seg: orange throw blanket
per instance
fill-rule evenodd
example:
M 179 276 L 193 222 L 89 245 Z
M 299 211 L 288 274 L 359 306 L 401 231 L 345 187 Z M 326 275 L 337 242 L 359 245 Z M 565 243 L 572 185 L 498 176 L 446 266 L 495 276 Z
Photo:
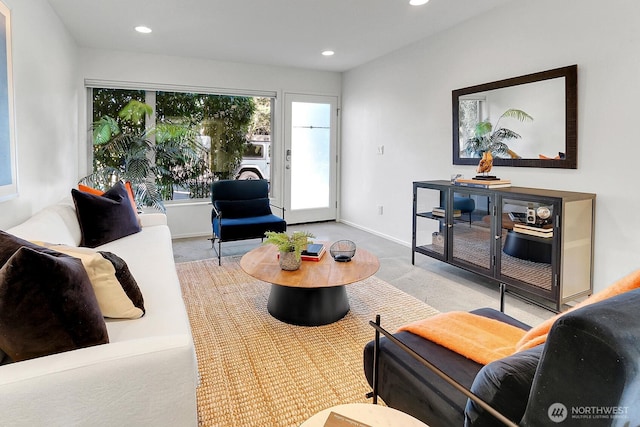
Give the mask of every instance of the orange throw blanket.
M 487 364 L 493 361 L 514 354 L 515 345 L 524 335 L 526 331 L 500 321 L 462 311 L 443 313 L 401 327 L 399 331 L 407 331 L 436 343 L 481 364 Z
M 403 326 L 397 331 L 406 331 L 416 334 L 464 356 L 481 364 L 487 364 L 517 352 L 534 347 L 545 342 L 550 329 L 557 319 L 566 313 L 640 287 L 640 269 L 615 282 L 607 288 L 595 294 L 568 310 L 550 318 L 528 331 L 515 327 L 496 320 L 465 312 L 454 312 L 444 313 Z

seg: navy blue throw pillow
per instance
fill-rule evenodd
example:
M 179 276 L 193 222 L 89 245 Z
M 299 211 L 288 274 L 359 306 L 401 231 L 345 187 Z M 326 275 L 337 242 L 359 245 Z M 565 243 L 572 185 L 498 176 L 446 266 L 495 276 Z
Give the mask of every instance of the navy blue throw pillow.
M 0 348 L 15 362 L 109 342 L 106 326 L 92 287 L 87 274 L 80 260 L 63 254 L 56 255 L 38 251 L 28 247 L 22 247 L 15 252 L 0 269 Z
M 126 188 L 123 182 L 119 182 L 101 196 L 90 194 L 73 189 L 71 190 L 82 235 L 80 246 L 94 248 L 101 245 L 138 232 L 141 230 L 137 215 L 131 205 Z
M 544 345 L 540 345 L 531 349 L 519 352 L 486 365 L 479 371 L 474 380 L 470 390 L 499 412 L 517 424 L 522 418 L 525 412 L 534 377 L 542 352 Z M 494 417 L 472 401 L 468 399 L 465 411 L 465 426 L 479 427 L 484 426 L 494 426 L 500 424 Z

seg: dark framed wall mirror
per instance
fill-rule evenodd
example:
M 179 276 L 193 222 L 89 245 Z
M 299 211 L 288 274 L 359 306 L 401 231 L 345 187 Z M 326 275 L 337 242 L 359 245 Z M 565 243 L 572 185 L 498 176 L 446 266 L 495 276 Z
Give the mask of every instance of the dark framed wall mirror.
M 476 165 L 489 143 L 491 147 L 494 166 L 506 166 L 577 169 L 577 65 L 564 67 L 459 89 L 452 91 L 453 141 L 453 165 Z

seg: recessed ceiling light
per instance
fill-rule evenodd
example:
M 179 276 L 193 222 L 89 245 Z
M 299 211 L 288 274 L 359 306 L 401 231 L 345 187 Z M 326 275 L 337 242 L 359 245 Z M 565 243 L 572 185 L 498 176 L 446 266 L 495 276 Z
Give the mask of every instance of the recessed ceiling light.
M 134 28 L 137 32 L 147 34 L 152 32 L 152 31 L 149 27 L 143 26 L 138 26 Z
M 410 5 L 417 6 L 426 4 L 430 0 L 410 0 L 409 3 Z
M 326 50 L 322 52 L 322 55 L 327 56 L 331 56 L 335 54 L 335 52 L 331 50 Z

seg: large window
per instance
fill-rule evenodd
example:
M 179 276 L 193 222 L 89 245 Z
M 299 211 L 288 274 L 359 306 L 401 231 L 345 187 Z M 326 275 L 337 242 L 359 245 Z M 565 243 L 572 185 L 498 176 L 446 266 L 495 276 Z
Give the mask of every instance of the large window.
M 92 106 L 93 137 L 91 141 L 93 158 L 92 163 L 94 181 L 106 181 L 136 175 L 141 179 L 146 177 L 148 185 L 164 200 L 208 198 L 211 181 L 215 179 L 269 179 L 271 130 L 273 97 L 245 96 L 159 91 L 92 88 L 91 92 Z M 145 161 L 151 165 L 148 169 L 143 168 Z M 95 129 L 105 130 L 101 136 Z

